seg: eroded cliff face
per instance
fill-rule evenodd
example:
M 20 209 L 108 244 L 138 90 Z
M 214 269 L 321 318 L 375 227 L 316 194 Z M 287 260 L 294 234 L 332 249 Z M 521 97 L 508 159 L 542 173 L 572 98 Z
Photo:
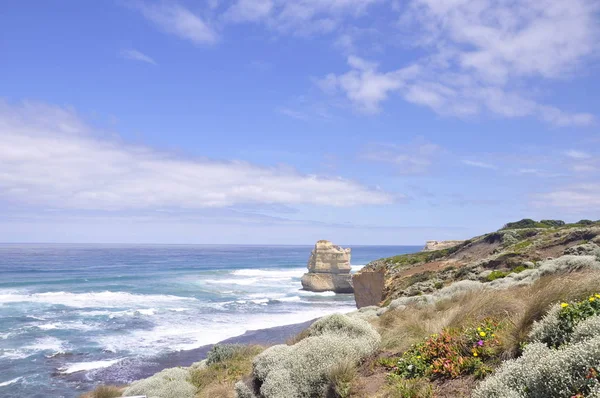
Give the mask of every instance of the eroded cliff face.
M 309 272 L 303 275 L 301 280 L 303 289 L 316 292 L 333 291 L 337 293 L 353 293 L 350 271 L 351 271 L 350 261 L 351 257 L 351 249 L 337 246 L 326 240 L 320 240 L 316 244 L 310 256 L 307 267 Z
M 372 271 L 363 271 L 353 275 L 352 278 L 352 282 L 354 289 L 356 305 L 358 309 L 369 306 L 379 305 L 384 298 L 385 288 L 385 268 L 380 268 Z
M 424 252 L 440 250 L 447 249 L 461 244 L 465 241 L 461 240 L 438 241 L 433 240 L 431 241 L 427 241 L 425 246 L 423 250 Z

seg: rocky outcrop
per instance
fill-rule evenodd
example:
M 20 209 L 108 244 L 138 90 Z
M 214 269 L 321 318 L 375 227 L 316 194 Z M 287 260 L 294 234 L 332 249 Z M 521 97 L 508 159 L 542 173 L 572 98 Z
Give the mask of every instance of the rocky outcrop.
M 301 281 L 304 290 L 316 292 L 333 291 L 337 293 L 352 293 L 353 291 L 350 272 L 351 268 L 350 264 L 351 252 L 349 248 L 345 249 L 335 245 L 326 240 L 320 240 L 316 244 L 310 256 L 307 267 L 309 272 L 303 275 Z
M 450 248 L 458 245 L 464 243 L 464 241 L 462 240 L 434 241 L 427 241 L 425 246 L 423 250 L 424 252 L 441 250 Z
M 352 282 L 354 289 L 355 299 L 357 308 L 361 308 L 380 304 L 384 297 L 385 279 L 385 270 L 380 268 L 380 269 L 373 271 L 368 271 L 360 272 L 352 276 Z

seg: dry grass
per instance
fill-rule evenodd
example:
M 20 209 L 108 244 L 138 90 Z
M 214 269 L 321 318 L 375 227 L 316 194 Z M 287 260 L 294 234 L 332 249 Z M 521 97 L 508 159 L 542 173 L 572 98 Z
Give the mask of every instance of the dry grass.
M 79 397 L 81 398 L 112 398 L 121 397 L 124 389 L 123 387 L 111 386 L 107 386 L 103 385 L 98 387 L 94 390 L 90 392 L 84 394 Z
M 597 292 L 600 286 L 600 273 L 588 272 L 546 277 L 528 287 L 517 287 L 503 290 L 481 291 L 468 293 L 426 306 L 410 306 L 404 309 L 389 311 L 375 321 L 375 326 L 382 336 L 382 349 L 398 353 L 405 351 L 413 344 L 433 333 L 437 333 L 446 327 L 459 328 L 476 324 L 486 318 L 493 318 L 504 321 L 506 327 L 502 334 L 505 345 L 505 359 L 519 354 L 519 346 L 526 338 L 534 321 L 541 319 L 551 306 L 558 301 L 573 300 Z
M 405 309 L 388 311 L 377 320 L 375 325 L 382 337 L 382 341 L 381 346 L 383 350 L 402 352 L 406 350 L 413 344 L 433 333 L 437 333 L 441 329 L 446 326 L 447 320 L 444 315 L 444 312 L 437 311 L 434 306 L 428 306 L 420 308 L 411 306 Z
M 199 392 L 196 396 L 198 398 L 235 398 L 236 396 L 234 385 L 236 383 L 229 382 L 225 383 L 214 383 L 208 386 Z
M 332 393 L 331 396 L 342 398 L 349 398 L 352 394 L 352 384 L 357 375 L 357 369 L 352 360 L 350 360 L 339 363 L 331 369 L 328 376 L 330 381 L 330 389 Z
M 520 343 L 525 340 L 529 332 L 534 321 L 540 320 L 552 305 L 560 301 L 567 301 L 580 299 L 596 292 L 600 286 L 600 274 L 596 272 L 585 272 L 583 273 L 576 273 L 558 276 L 550 276 L 542 278 L 530 288 L 522 290 L 519 298 L 523 303 L 523 309 L 516 319 L 510 332 L 506 336 L 506 357 L 514 357 L 520 353 Z
M 212 364 L 205 368 L 196 369 L 191 372 L 190 382 L 198 388 L 199 392 L 197 396 L 200 398 L 216 397 L 221 398 L 235 397 L 234 384 L 252 371 L 252 359 L 265 349 L 260 346 L 241 346 L 231 358 Z

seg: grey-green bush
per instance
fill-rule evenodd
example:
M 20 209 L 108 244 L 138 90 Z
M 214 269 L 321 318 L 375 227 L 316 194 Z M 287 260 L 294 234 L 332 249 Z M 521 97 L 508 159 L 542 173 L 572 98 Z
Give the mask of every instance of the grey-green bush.
M 237 398 L 256 398 L 255 394 L 253 392 L 243 381 L 240 381 L 235 384 L 235 389 L 237 396 Z
M 128 396 L 145 395 L 149 398 L 194 398 L 196 393 L 196 387 L 188 382 L 189 372 L 186 368 L 170 368 L 162 371 L 148 378 L 137 381 L 131 384 L 124 392 L 123 396 Z
M 600 336 L 596 335 L 581 342 L 567 344 L 558 349 L 553 349 L 542 343 L 531 343 L 525 347 L 522 357 L 504 362 L 495 374 L 485 380 L 477 387 L 472 396 L 474 398 L 557 398 L 570 397 L 579 392 L 587 393 L 591 391 L 598 391 L 597 381 L 586 377 L 592 367 L 597 367 L 600 362 Z
M 574 330 L 571 337 L 571 341 L 574 343 L 585 341 L 587 339 L 600 335 L 600 315 L 596 315 L 584 320 L 577 325 Z
M 281 345 L 272 347 L 257 356 L 253 362 L 253 375 L 261 384 L 261 396 L 265 398 L 304 398 L 322 396 L 328 386 L 328 374 L 332 367 L 344 361 L 356 363 L 377 350 L 380 342 L 380 336 L 371 325 L 360 319 L 336 314 L 321 319 L 314 323 L 308 330 L 308 337 L 292 346 Z
M 232 358 L 238 353 L 246 347 L 240 344 L 215 344 L 207 354 L 206 361 L 206 365 L 209 366 L 213 364 L 222 362 Z

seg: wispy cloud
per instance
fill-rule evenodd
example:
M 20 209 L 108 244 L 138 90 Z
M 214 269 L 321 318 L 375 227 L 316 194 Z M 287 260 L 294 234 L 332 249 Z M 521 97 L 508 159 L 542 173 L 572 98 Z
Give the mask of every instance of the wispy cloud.
M 328 34 L 346 25 L 346 18 L 362 15 L 368 7 L 383 0 L 299 0 L 293 1 L 271 0 L 237 0 L 224 12 L 224 19 L 229 22 L 258 22 L 263 23 L 272 30 L 288 34 L 303 36 L 319 34 Z
M 442 147 L 426 141 L 422 139 L 417 139 L 411 143 L 403 145 L 389 144 L 371 144 L 361 156 L 364 159 L 377 162 L 389 163 L 394 164 L 400 174 L 423 174 L 429 172 L 435 160 L 443 151 Z
M 190 41 L 195 44 L 210 44 L 217 41 L 218 36 L 215 30 L 200 17 L 188 9 L 176 3 L 168 2 L 151 3 L 139 0 L 129 3 L 136 9 L 140 11 L 143 16 L 161 30 L 165 32 Z
M 585 152 L 576 150 L 569 150 L 565 152 L 565 155 L 570 158 L 580 160 L 585 159 L 589 159 L 593 156 Z
M 592 57 L 599 37 L 600 23 L 597 17 L 597 2 L 584 0 L 563 1 L 559 0 L 527 0 L 520 2 L 500 2 L 489 0 L 479 0 L 475 3 L 467 1 L 410 0 L 400 9 L 402 33 L 427 56 L 394 69 L 382 71 L 374 63 L 362 62 L 357 64 L 354 57 L 348 58 L 350 72 L 327 75 L 321 82 L 322 87 L 337 87 L 349 100 L 360 108 L 372 112 L 378 110 L 381 104 L 393 94 L 397 94 L 409 102 L 428 107 L 442 115 L 465 117 L 486 113 L 507 118 L 532 116 L 555 126 L 587 126 L 595 121 L 593 114 L 562 109 L 539 100 L 531 95 L 531 85 L 541 84 L 550 79 L 564 79 L 576 72 L 576 67 Z M 405 71 L 412 71 L 408 77 Z M 555 34 L 559 28 L 561 35 Z
M 587 215 L 600 213 L 600 184 L 594 183 L 585 183 L 583 184 L 576 184 L 557 189 L 546 193 L 535 195 L 533 201 L 534 205 L 540 207 L 551 207 L 573 212 Z
M 0 199 L 25 205 L 55 208 L 93 210 L 180 209 L 216 208 L 247 204 L 349 206 L 365 204 L 387 204 L 395 200 L 390 194 L 341 178 L 329 178 L 297 173 L 288 167 L 268 168 L 241 161 L 217 161 L 189 159 L 148 148 L 94 138 L 98 134 L 77 115 L 74 110 L 27 102 L 17 106 L 0 102 Z
M 253 22 L 261 20 L 269 16 L 274 7 L 274 2 L 271 0 L 237 0 L 224 14 L 225 19 L 235 22 Z
M 147 55 L 137 50 L 133 49 L 128 49 L 130 50 L 124 50 L 120 53 L 123 58 L 131 60 L 139 61 L 147 63 L 154 65 L 158 65 L 157 64 L 154 59 Z
M 303 112 L 295 110 L 285 107 L 281 107 L 276 109 L 277 112 L 281 114 L 295 119 L 304 120 L 308 119 L 308 116 Z
M 490 169 L 495 170 L 499 168 L 497 166 L 492 164 L 479 161 L 475 161 L 466 159 L 464 159 L 460 162 L 468 166 L 479 168 Z

